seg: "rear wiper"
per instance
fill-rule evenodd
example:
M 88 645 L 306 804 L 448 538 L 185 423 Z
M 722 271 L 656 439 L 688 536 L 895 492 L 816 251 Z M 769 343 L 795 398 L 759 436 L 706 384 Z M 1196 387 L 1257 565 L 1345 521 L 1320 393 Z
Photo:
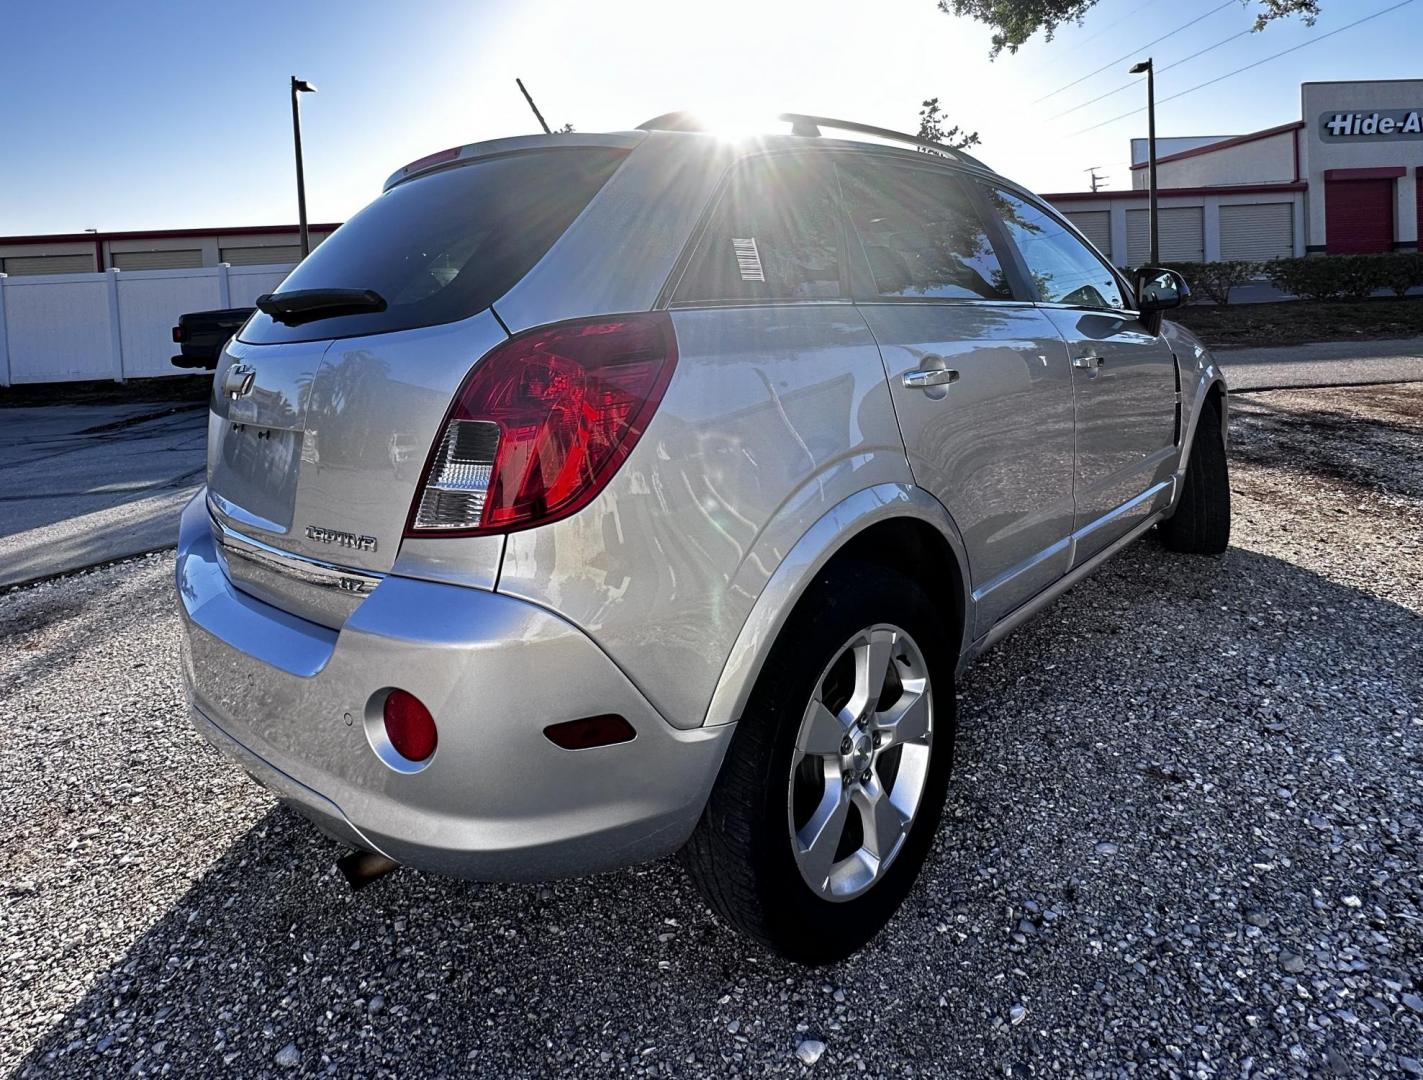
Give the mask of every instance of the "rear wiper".
M 275 321 L 290 326 L 296 326 L 307 322 L 346 315 L 385 311 L 387 301 L 374 290 L 360 289 L 320 288 L 268 294 L 257 297 L 256 307 Z

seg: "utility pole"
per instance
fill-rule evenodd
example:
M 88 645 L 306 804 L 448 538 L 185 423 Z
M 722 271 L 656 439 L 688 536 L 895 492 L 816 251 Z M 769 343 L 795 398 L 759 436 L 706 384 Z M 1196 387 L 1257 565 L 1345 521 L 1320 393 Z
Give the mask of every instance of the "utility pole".
M 310 246 L 304 184 L 304 173 L 298 98 L 299 93 L 316 93 L 316 87 L 312 84 L 291 75 L 290 86 L 295 156 L 301 256 L 304 260 L 310 253 Z
M 1154 70 L 1152 58 L 1148 59 L 1132 67 L 1128 73 L 1134 74 L 1147 73 L 1148 119 L 1149 193 L 1149 213 L 1148 224 L 1150 239 L 1150 264 L 1154 266 L 1159 265 L 1159 230 L 1156 136 L 1154 101 Z
M 1099 190 L 1105 179 L 1097 175 L 1099 167 L 1094 166 L 1084 170 L 1090 173 L 1090 182 L 1091 190 L 1095 195 Z
M 547 123 L 522 82 L 521 78 L 516 78 L 516 82 L 521 92 L 537 119 L 545 134 L 550 134 L 552 133 Z

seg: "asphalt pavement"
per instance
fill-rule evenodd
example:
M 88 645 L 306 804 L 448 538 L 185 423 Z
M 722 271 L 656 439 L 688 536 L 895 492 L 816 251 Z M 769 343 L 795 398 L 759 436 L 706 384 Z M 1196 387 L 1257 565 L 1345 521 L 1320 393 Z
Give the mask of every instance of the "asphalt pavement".
M 169 552 L 0 593 L 0 1075 L 30 1076 L 928 1077 L 1237 1080 L 1423 1077 L 1423 471 L 1423 386 L 1245 394 L 1232 412 L 1234 541 L 1223 559 L 1174 555 L 1149 538 L 1134 545 L 972 666 L 960 684 L 960 724 L 945 816 L 921 880 L 887 929 L 852 959 L 817 971 L 782 962 L 717 922 L 673 860 L 547 885 L 479 885 L 401 869 L 353 896 L 333 866 L 341 850 L 208 748 L 187 723 Z
M 117 405 L 65 405 L 0 409 L 0 586 L 27 581 L 175 544 L 178 510 L 202 482 L 205 467 L 206 405 L 140 402 Z
M 1234 391 L 1280 388 L 1341 386 L 1398 382 L 1423 381 L 1423 339 L 1317 343 L 1276 348 L 1231 348 L 1214 350 L 1214 356 L 1224 371 L 1228 385 Z

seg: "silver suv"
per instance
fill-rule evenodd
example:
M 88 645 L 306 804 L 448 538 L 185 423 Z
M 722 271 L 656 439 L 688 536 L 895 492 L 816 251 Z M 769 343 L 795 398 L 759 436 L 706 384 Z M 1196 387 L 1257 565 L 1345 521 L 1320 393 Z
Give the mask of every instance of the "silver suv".
M 183 512 L 176 577 L 186 629 L 185 672 L 195 725 L 208 740 L 376 870 L 399 864 L 476 879 L 535 879 L 605 870 L 678 850 L 717 914 L 787 955 L 812 964 L 845 956 L 879 930 L 907 893 L 929 849 L 945 797 L 955 736 L 955 673 L 1115 552 L 1154 527 L 1174 551 L 1221 553 L 1229 537 L 1224 381 L 1204 347 L 1160 315 L 1187 291 L 1170 270 L 1124 278 L 1048 205 L 965 155 L 873 128 L 797 115 L 788 133 L 725 140 L 672 113 L 633 132 L 516 138 L 449 149 L 399 169 L 379 197 L 304 260 L 224 349 L 211 398 L 207 487 Z

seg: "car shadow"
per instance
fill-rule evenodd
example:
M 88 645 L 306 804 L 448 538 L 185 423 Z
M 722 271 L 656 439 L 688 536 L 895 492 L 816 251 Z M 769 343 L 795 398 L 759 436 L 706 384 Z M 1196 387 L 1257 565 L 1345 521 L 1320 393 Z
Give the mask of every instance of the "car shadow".
M 1190 1044 L 1192 1023 L 1224 1024 L 1238 1053 L 1252 1052 L 1244 1006 L 1223 1013 L 1201 999 L 1200 955 L 1152 942 L 1157 925 L 1239 940 L 1241 910 L 1266 904 L 1299 942 L 1340 931 L 1311 900 L 1309 883 L 1332 875 L 1334 852 L 1316 842 L 1308 817 L 1330 811 L 1342 780 L 1328 753 L 1383 754 L 1391 725 L 1420 710 L 1419 614 L 1266 554 L 1234 547 L 1223 560 L 1174 556 L 1150 540 L 1136 545 L 972 667 L 961 685 L 955 780 L 929 865 L 892 926 L 852 959 L 819 972 L 784 963 L 718 923 L 672 859 L 594 878 L 539 885 L 473 884 L 401 870 L 353 895 L 333 867 L 340 850 L 287 810 L 274 807 L 232 845 L 35 1041 L 17 1075 L 223 1070 L 274 1074 L 288 1042 L 304 1072 L 549 1074 L 644 1065 L 669 1044 L 712 1071 L 741 1053 L 789 1054 L 804 1029 L 834 1042 L 848 1014 L 830 989 L 861 987 L 849 1000 L 929 1071 L 956 1065 L 984 1075 L 1050 1050 L 1064 1025 L 1095 1037 L 1103 1022 L 1080 996 L 1095 981 L 1145 1042 Z M 1279 973 L 1266 940 L 1232 978 L 1238 1000 L 1269 1011 Z M 1378 817 L 1407 813 L 1407 785 L 1369 781 Z M 983 1015 L 1032 1001 L 1036 1023 L 996 1034 Z M 1155 996 L 1174 985 L 1197 1003 L 1163 1020 Z M 1399 979 L 1406 944 L 1407 927 L 1393 933 L 1399 961 L 1378 960 L 1376 974 Z M 1139 937 L 1129 964 L 1110 945 Z M 1290 868 L 1271 875 L 1257 869 L 1267 858 Z

